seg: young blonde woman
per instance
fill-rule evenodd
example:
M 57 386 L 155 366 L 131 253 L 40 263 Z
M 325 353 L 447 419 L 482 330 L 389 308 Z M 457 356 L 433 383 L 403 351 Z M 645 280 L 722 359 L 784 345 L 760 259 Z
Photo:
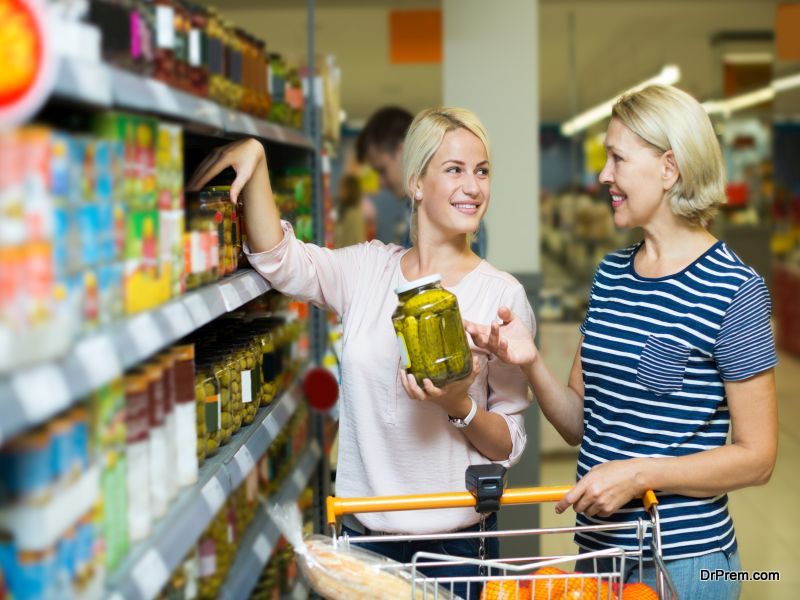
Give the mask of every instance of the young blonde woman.
M 555 508 L 560 513 L 572 505 L 579 525 L 636 520 L 644 516 L 639 497 L 649 488 L 659 494 L 664 559 L 682 599 L 737 599 L 741 585 L 726 578 L 702 582 L 700 569 L 740 570 L 736 538 L 727 505 L 727 491 L 768 482 L 776 459 L 777 417 L 774 372 L 776 357 L 770 322 L 770 300 L 763 279 L 706 230 L 706 224 L 724 198 L 724 169 L 713 127 L 699 103 L 676 87 L 652 86 L 622 98 L 615 106 L 606 137 L 607 160 L 599 181 L 609 187 L 616 226 L 641 228 L 644 241 L 606 256 L 595 273 L 587 315 L 580 329 L 582 337 L 567 386 L 556 380 L 541 359 L 525 324 L 510 309 L 500 309 L 500 321 L 487 325 L 466 324 L 476 344 L 525 372 L 543 412 L 567 442 L 580 446 L 576 486 Z M 577 534 L 576 543 L 585 550 L 635 546 L 633 535 Z M 644 580 L 654 585 L 653 569 L 647 569 Z M 592 571 L 593 565 L 581 563 L 577 570 Z
M 473 348 L 473 374 L 438 390 L 428 379 L 420 383 L 403 371 L 391 318 L 397 303 L 396 287 L 437 272 L 442 275 L 442 285 L 457 296 L 463 317 L 475 321 L 490 321 L 501 306 L 511 306 L 527 334 L 534 335 L 533 315 L 523 287 L 511 276 L 489 265 L 470 250 L 468 239 L 488 209 L 490 197 L 489 146 L 485 130 L 473 113 L 453 107 L 420 112 L 410 127 L 403 146 L 404 181 L 413 204 L 413 246 L 409 249 L 373 241 L 333 251 L 297 241 L 289 224 L 281 221 L 271 192 L 264 148 L 251 139 L 224 146 L 206 159 L 187 186 L 197 189 L 228 166 L 237 171 L 230 198 L 236 203 L 241 195 L 247 216 L 248 256 L 251 263 L 276 290 L 334 311 L 343 319 L 343 341 L 340 428 L 336 492 L 343 497 L 361 497 L 465 490 L 464 472 L 469 465 L 497 462 L 510 467 L 518 461 L 526 443 L 523 414 L 529 406 L 525 374 L 482 350 Z M 472 508 L 446 510 L 364 514 L 345 522 L 351 536 L 367 532 L 426 534 L 478 529 L 480 517 Z M 371 549 L 408 563 L 416 551 L 423 550 L 478 558 L 478 539 L 371 545 Z M 434 574 L 475 575 L 478 569 L 468 566 Z M 488 557 L 498 556 L 497 542 L 487 540 Z M 488 529 L 497 527 L 494 518 L 486 520 Z M 465 585 L 454 590 L 464 596 Z

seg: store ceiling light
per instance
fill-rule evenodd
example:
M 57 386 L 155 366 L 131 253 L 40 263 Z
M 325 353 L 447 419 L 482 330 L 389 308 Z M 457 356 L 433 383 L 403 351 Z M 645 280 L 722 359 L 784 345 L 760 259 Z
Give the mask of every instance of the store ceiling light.
M 608 117 L 611 115 L 612 109 L 619 97 L 619 95 L 578 115 L 562 124 L 560 130 L 563 136 L 571 136 Z M 620 96 L 626 93 L 632 92 L 654 84 L 672 85 L 676 83 L 680 80 L 680 68 L 676 65 L 666 65 L 659 74 L 636 85 L 623 92 Z
M 776 94 L 795 88 L 800 87 L 800 73 L 797 74 L 773 80 L 770 85 L 744 94 L 722 100 L 715 100 L 704 102 L 703 107 L 710 114 L 720 114 L 727 116 L 734 112 L 750 107 L 765 103 L 773 100 Z

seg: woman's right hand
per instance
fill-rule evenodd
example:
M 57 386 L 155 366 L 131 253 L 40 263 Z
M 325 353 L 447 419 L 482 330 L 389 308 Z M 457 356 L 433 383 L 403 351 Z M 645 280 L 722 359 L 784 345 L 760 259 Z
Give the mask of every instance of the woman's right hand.
M 236 204 L 240 193 L 259 168 L 263 167 L 266 172 L 266 155 L 263 145 L 255 139 L 242 139 L 216 149 L 200 164 L 185 186 L 188 191 L 196 191 L 202 188 L 212 179 L 226 168 L 231 167 L 236 173 L 236 177 L 231 185 L 230 194 L 231 201 Z
M 501 322 L 494 322 L 490 325 L 481 325 L 464 320 L 464 327 L 471 336 L 476 346 L 494 354 L 503 361 L 512 365 L 527 366 L 531 365 L 538 359 L 538 351 L 528 329 L 517 316 L 508 307 L 499 307 L 498 316 Z

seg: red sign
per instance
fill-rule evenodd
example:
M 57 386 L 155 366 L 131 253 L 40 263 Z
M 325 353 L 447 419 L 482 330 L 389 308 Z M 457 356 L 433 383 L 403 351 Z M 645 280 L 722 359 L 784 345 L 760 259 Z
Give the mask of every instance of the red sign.
M 48 96 L 54 75 L 53 62 L 46 29 L 46 20 L 42 4 L 37 0 L 0 0 L 0 126 L 14 125 L 27 119 L 38 109 Z

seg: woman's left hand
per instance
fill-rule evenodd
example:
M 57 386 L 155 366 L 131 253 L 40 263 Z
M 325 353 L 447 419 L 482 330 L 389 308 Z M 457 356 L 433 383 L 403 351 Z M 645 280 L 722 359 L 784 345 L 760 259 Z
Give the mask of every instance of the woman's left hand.
M 430 379 L 425 378 L 420 386 L 413 374 L 403 373 L 401 377 L 401 381 L 407 393 L 411 398 L 421 401 L 430 401 L 440 406 L 448 415 L 462 417 L 466 417 L 471 408 L 471 402 L 467 394 L 468 390 L 480 371 L 480 365 L 477 357 L 472 358 L 472 372 L 465 378 L 448 384 L 441 388 L 437 388 Z
M 556 513 L 561 513 L 572 505 L 576 513 L 582 513 L 588 516 L 594 516 L 609 517 L 632 499 L 643 496 L 646 490 L 641 481 L 641 462 L 637 459 L 611 461 L 600 464 L 591 469 L 555 507 Z

